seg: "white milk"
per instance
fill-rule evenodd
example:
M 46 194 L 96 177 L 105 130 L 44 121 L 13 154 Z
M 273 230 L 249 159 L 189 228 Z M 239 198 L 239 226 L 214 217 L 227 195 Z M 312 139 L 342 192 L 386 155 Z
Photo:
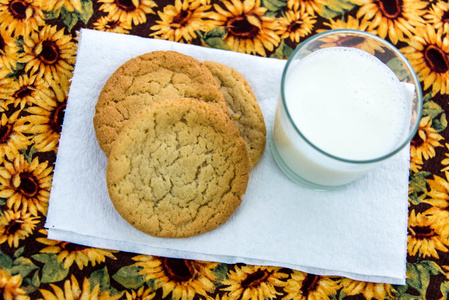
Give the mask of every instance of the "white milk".
M 292 120 L 305 138 L 318 148 L 330 155 L 349 160 L 368 160 L 377 158 L 387 154 L 395 148 L 402 139 L 410 123 L 411 108 L 407 101 L 404 87 L 393 72 L 375 57 L 358 49 L 337 47 L 321 49 L 307 56 L 303 59 L 292 62 L 296 64 L 289 67 L 290 71 L 285 84 L 285 101 Z M 288 121 L 283 106 L 278 106 L 274 128 L 274 141 L 279 154 L 290 169 L 304 179 L 320 185 L 339 185 L 352 181 L 373 166 L 364 164 L 354 166 L 339 162 L 317 152 L 300 138 Z

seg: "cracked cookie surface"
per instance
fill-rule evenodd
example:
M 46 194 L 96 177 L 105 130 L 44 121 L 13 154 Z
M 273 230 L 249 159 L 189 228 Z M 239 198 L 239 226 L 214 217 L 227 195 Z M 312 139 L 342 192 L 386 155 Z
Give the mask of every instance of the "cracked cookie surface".
M 153 51 L 128 60 L 113 73 L 105 84 L 99 96 L 95 109 L 95 115 L 93 119 L 96 136 L 101 148 L 108 158 L 112 143 L 128 120 L 150 102 L 160 99 L 186 97 L 196 98 L 216 105 L 226 111 L 226 103 L 218 85 L 210 71 L 200 62 L 192 57 L 173 51 Z
M 249 84 L 242 74 L 230 67 L 222 64 L 210 61 L 205 61 L 204 63 L 214 76 L 218 83 L 227 104 L 228 115 L 234 122 L 237 126 L 239 132 L 246 144 L 251 165 L 251 168 L 255 166 L 261 157 L 265 149 L 266 141 L 266 128 L 262 112 L 255 96 Z
M 110 199 L 121 216 L 137 229 L 152 236 L 171 238 L 185 238 L 216 229 L 221 224 L 225 223 L 238 207 L 248 184 L 250 165 L 245 143 L 239 134 L 236 126 L 222 110 L 211 104 L 194 99 L 181 98 L 159 100 L 151 103 L 125 125 L 116 140 L 112 145 L 107 168 L 106 177 Z

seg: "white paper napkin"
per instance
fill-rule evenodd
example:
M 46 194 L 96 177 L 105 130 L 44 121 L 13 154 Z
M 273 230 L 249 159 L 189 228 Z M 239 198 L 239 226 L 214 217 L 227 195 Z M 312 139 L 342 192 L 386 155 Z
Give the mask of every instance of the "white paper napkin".
M 396 284 L 405 284 L 409 149 L 405 149 L 373 172 L 341 190 L 329 192 L 318 192 L 293 184 L 278 168 L 272 156 L 269 142 L 259 163 L 250 173 L 250 181 L 241 205 L 227 223 L 212 232 L 186 239 L 165 239 L 148 236 L 136 230 L 120 217 L 109 200 L 105 180 L 105 169 L 108 161 L 96 142 L 92 120 L 99 92 L 108 78 L 122 63 L 135 56 L 155 50 L 174 50 L 200 59 L 220 62 L 236 69 L 244 75 L 252 87 L 263 112 L 268 132 L 270 137 L 279 92 L 280 80 L 285 61 L 160 40 L 81 29 L 76 64 L 70 91 L 54 174 L 46 225 L 49 232 L 49 238 L 96 247 L 154 255 L 232 263 L 241 262 L 250 264 L 286 267 L 320 275 L 338 275 L 358 280 Z

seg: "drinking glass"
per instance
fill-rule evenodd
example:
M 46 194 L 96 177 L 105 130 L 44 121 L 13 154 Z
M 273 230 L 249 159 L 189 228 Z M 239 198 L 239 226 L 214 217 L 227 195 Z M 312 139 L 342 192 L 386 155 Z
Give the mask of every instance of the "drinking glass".
M 287 61 L 282 76 L 280 91 L 273 128 L 273 132 L 270 138 L 272 152 L 276 162 L 288 177 L 297 183 L 313 189 L 322 190 L 331 190 L 345 185 L 357 179 L 394 155 L 410 143 L 418 128 L 422 112 L 422 92 L 419 80 L 412 66 L 400 51 L 387 41 L 366 32 L 355 30 L 337 29 L 323 32 L 313 36 L 300 44 L 294 51 Z M 301 66 L 301 61 L 312 54 L 317 55 L 317 51 L 331 47 L 337 49 L 345 49 L 352 48 L 374 57 L 393 72 L 399 81 L 398 88 L 404 88 L 406 114 L 407 118 L 401 131 L 396 134 L 397 138 L 394 144 L 387 151 L 375 153 L 370 157 L 361 158 L 352 154 L 344 155 L 335 154 L 327 148 L 323 149 L 312 140 L 323 132 L 304 133 L 304 124 L 300 124 L 294 118 L 298 108 L 291 104 L 296 95 L 290 91 L 300 91 L 310 84 L 309 80 L 295 81 L 291 78 Z M 335 82 L 322 82 L 319 89 L 313 97 L 319 108 L 321 91 L 330 90 Z M 336 116 L 344 114 L 337 102 L 332 104 L 337 108 L 333 112 Z M 390 109 L 388 105 L 376 103 L 377 107 L 385 113 Z M 318 111 L 309 115 L 312 120 L 320 117 Z M 341 99 L 342 95 L 336 95 L 335 100 Z M 361 136 L 350 136 L 357 140 Z M 335 76 L 334 80 L 340 80 L 339 76 Z M 345 140 L 336 141 L 344 144 Z M 376 80 L 369 77 L 369 81 Z M 363 66 L 358 66 L 363 70 Z

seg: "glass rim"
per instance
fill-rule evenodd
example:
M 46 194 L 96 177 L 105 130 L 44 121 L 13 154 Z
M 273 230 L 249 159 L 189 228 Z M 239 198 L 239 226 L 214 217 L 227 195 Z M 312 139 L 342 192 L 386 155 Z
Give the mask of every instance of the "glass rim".
M 289 57 L 282 73 L 281 84 L 281 99 L 289 122 L 295 130 L 307 144 L 325 156 L 341 162 L 357 164 L 366 164 L 379 162 L 388 158 L 394 155 L 403 149 L 406 145 L 410 143 L 419 128 L 420 120 L 422 116 L 423 104 L 423 95 L 419 79 L 408 59 L 391 43 L 373 34 L 364 31 L 351 29 L 332 29 L 317 34 L 308 38 L 298 45 Z M 385 154 L 371 159 L 357 160 L 344 158 L 328 153 L 317 146 L 305 137 L 293 121 L 289 111 L 285 100 L 284 89 L 286 74 L 295 56 L 305 45 L 324 36 L 337 34 L 338 33 L 344 33 L 362 35 L 372 38 L 380 42 L 389 48 L 398 56 L 402 59 L 405 64 L 410 71 L 413 79 L 413 83 L 417 89 L 416 88 L 417 103 L 418 107 L 416 108 L 417 114 L 417 120 L 406 139 L 392 150 Z

